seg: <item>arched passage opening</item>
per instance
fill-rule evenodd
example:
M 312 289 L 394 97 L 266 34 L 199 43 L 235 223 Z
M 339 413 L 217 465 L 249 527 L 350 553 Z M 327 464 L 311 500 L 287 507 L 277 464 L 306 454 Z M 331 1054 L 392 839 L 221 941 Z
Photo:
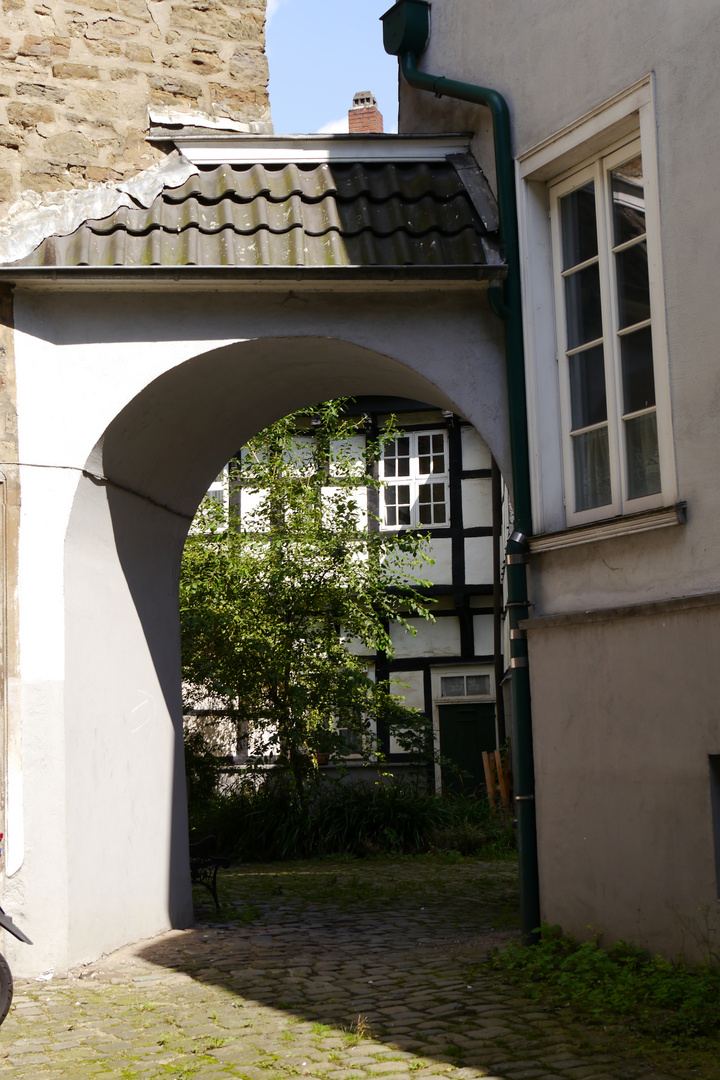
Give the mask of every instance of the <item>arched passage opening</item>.
M 336 337 L 266 337 L 219 347 L 180 363 L 147 384 L 117 413 L 92 451 L 74 497 L 65 542 L 65 736 L 67 863 L 67 963 L 74 963 L 170 926 L 188 925 L 192 917 L 187 857 L 187 825 L 183 768 L 177 590 L 179 559 L 192 515 L 215 474 L 244 441 L 273 420 L 293 410 L 330 397 L 381 394 L 409 396 L 463 415 L 475 424 L 500 462 L 507 460 L 505 418 L 500 406 L 503 385 L 471 383 L 475 394 L 461 392 L 467 385 L 467 357 L 448 353 L 431 380 L 421 347 L 414 363 Z

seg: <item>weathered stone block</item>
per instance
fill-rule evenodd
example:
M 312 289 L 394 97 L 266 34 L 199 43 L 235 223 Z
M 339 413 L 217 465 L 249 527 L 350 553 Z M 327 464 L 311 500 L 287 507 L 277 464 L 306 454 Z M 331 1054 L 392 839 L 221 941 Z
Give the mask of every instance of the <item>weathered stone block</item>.
M 230 73 L 234 78 L 266 86 L 269 76 L 267 59 L 261 47 L 255 47 L 248 45 L 242 45 L 237 48 L 231 58 L 229 68 Z
M 84 36 L 90 40 L 102 39 L 106 37 L 126 37 L 138 34 L 140 28 L 136 25 L 125 20 L 116 19 L 111 17 L 106 19 L 102 19 L 97 21 L 88 27 Z
M 48 161 L 60 165 L 85 165 L 96 157 L 96 146 L 82 134 L 78 132 L 63 132 L 46 140 L 45 147 Z
M 108 166 L 88 166 L 85 170 L 85 175 L 88 180 L 94 182 L 104 182 L 112 180 L 118 181 L 123 179 L 124 173 L 116 170 Z
M 192 46 L 189 53 L 178 52 L 170 54 L 163 59 L 163 65 L 172 68 L 179 68 L 189 71 L 194 71 L 201 75 L 207 75 L 216 74 L 223 69 L 223 63 L 216 54 Z
M 35 169 L 29 168 L 21 173 L 21 187 L 41 193 L 69 189 L 74 186 L 71 179 L 66 173 L 64 169 L 55 170 L 45 167 L 43 163 L 38 162 Z
M 52 73 L 55 78 L 68 80 L 85 79 L 95 79 L 99 78 L 99 71 L 97 67 L 88 65 L 66 62 L 59 62 L 52 65 Z
M 11 86 L 4 84 L 0 84 L 0 97 L 5 96 L 9 96 L 12 90 Z
M 11 45 L 10 38 L 0 38 L 0 57 L 6 57 L 11 58 L 15 56 L 15 51 Z
M 149 47 L 133 42 L 128 42 L 124 48 L 124 52 L 127 59 L 133 62 L 152 64 L 154 60 L 153 53 Z
M 25 142 L 24 137 L 21 133 L 6 127 L 0 127 L 0 146 L 13 150 L 18 150 Z
M 0 169 L 0 201 L 9 201 L 13 192 L 13 182 L 11 173 L 5 169 Z
M 87 21 L 77 18 L 69 19 L 66 25 L 67 32 L 74 37 L 79 38 L 84 38 L 88 27 Z
M 83 8 L 88 7 L 94 10 L 109 12 L 117 12 L 117 0 L 83 0 Z
M 122 14 L 145 21 L 150 21 L 150 14 L 147 3 L 143 0 L 118 0 L 118 9 Z
M 96 119 L 103 118 L 107 113 L 116 114 L 118 110 L 119 102 L 118 96 L 115 92 L 107 90 L 85 89 L 80 89 L 73 93 L 72 106 L 78 108 L 84 112 L 86 117 L 92 117 Z
M 246 90 L 228 87 L 217 84 L 211 84 L 211 95 L 214 106 L 229 118 L 242 121 L 259 118 L 267 107 L 266 95 L 259 95 L 257 90 L 250 88 Z
M 246 12 L 241 19 L 234 18 L 227 20 L 227 24 L 228 36 L 235 41 L 255 41 L 260 40 L 264 30 L 264 16 L 254 12 Z
M 112 81 L 125 80 L 131 80 L 137 78 L 139 73 L 135 68 L 113 68 L 110 72 L 110 77 Z
M 68 57 L 70 48 L 70 39 L 62 37 L 42 37 L 31 35 L 26 35 L 18 53 L 25 56 L 54 57 Z
M 183 97 L 198 100 L 202 93 L 202 87 L 197 84 L 175 76 L 165 76 L 160 75 L 151 77 L 150 81 L 150 85 L 153 90 L 159 91 L 174 97 Z
M 87 40 L 85 43 L 89 51 L 96 55 L 105 56 L 117 56 L 121 55 L 121 47 L 119 43 L 115 41 L 102 40 L 94 41 Z
M 64 101 L 67 92 L 43 83 L 34 83 L 19 82 L 15 88 L 15 92 L 17 96 L 27 96 L 40 98 L 47 101 L 51 101 L 57 103 Z
M 23 127 L 32 127 L 41 122 L 48 123 L 55 119 L 54 111 L 50 106 L 26 103 L 11 102 L 7 107 L 8 120 L 13 124 Z
M 12 10 L 22 10 L 25 6 L 25 0 L 3 0 L 3 9 L 6 13 Z

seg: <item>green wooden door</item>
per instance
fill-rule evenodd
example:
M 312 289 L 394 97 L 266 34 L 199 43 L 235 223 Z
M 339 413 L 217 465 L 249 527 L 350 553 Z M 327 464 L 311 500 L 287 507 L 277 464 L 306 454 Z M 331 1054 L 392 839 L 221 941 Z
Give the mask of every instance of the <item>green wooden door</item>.
M 482 752 L 496 749 L 495 703 L 463 703 L 445 704 L 438 706 L 440 741 L 440 752 L 443 759 L 449 759 L 451 763 L 442 767 L 443 790 L 470 794 L 485 788 Z

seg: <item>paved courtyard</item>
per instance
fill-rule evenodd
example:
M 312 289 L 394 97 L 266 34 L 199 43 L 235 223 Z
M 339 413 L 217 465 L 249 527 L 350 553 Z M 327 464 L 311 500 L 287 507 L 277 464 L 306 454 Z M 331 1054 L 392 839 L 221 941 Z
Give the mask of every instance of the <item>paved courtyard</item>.
M 670 1080 L 646 1065 L 613 1057 L 606 1045 L 590 1042 L 541 1006 L 518 999 L 517 994 L 477 968 L 489 949 L 517 931 L 517 883 L 513 865 L 441 860 L 364 861 L 284 864 L 238 867 L 223 875 L 221 918 L 215 921 L 211 903 L 197 892 L 199 922 L 194 930 L 173 932 L 107 956 L 64 979 L 17 984 L 14 1007 L 0 1032 L 0 1074 L 32 1080 L 54 1077 L 189 1080 L 271 1080 L 305 1076 L 325 1080 L 468 1080 L 491 1077 L 511 1080 Z

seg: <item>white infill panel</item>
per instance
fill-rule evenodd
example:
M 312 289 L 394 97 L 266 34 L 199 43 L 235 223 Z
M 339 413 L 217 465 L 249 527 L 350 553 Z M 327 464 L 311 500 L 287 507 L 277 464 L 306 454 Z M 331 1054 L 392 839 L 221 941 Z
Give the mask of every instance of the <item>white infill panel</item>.
M 408 620 L 409 624 L 415 631 L 414 635 L 396 624 L 391 625 L 391 636 L 395 650 L 396 658 L 422 657 L 454 657 L 460 655 L 460 624 L 456 616 L 438 618 L 434 623 L 423 620 Z
M 491 584 L 493 580 L 492 537 L 473 537 L 465 539 L 466 583 L 471 584 Z
M 474 634 L 474 651 L 476 655 L 492 655 L 494 651 L 494 620 L 492 614 L 475 615 L 473 618 Z
M 462 426 L 461 431 L 462 467 L 465 471 L 491 468 L 491 454 L 488 446 L 474 427 Z
M 434 561 L 433 565 L 424 564 L 414 572 L 416 577 L 429 580 L 433 584 L 452 584 L 452 541 L 448 539 L 432 539 L 430 546 L 430 553 Z
M 492 483 L 490 479 L 463 479 L 462 483 L 463 515 L 463 524 L 466 529 L 492 526 Z
M 423 673 L 419 671 L 398 671 L 393 674 L 391 682 L 391 693 L 395 696 L 403 698 L 406 706 L 422 711 L 424 707 L 424 680 Z M 389 751 L 392 754 L 405 752 L 395 738 L 390 736 Z

